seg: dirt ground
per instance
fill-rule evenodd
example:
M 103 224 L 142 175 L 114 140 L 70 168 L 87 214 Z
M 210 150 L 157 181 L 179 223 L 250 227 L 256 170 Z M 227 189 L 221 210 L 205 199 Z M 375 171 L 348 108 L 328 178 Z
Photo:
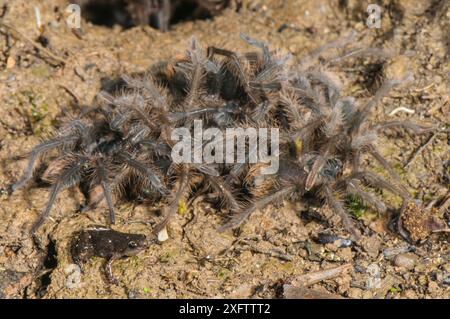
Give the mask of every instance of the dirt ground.
M 74 233 L 91 225 L 108 225 L 104 208 L 80 214 L 85 198 L 77 188 L 66 190 L 60 196 L 52 212 L 52 216 L 39 232 L 37 245 L 29 236 L 29 228 L 46 205 L 49 188 L 37 182 L 24 190 L 9 195 L 8 187 L 19 178 L 27 163 L 22 156 L 70 115 L 79 112 L 81 105 L 89 105 L 103 86 L 121 74 L 143 72 L 155 63 L 182 51 L 193 34 L 204 44 L 229 48 L 250 49 L 239 37 L 239 31 L 266 41 L 273 47 L 289 51 L 297 58 L 353 29 L 359 32 L 358 41 L 363 46 L 389 48 L 408 57 L 415 80 L 407 86 L 394 90 L 377 109 L 375 120 L 407 119 L 416 122 L 438 125 L 441 130 L 416 136 L 403 131 L 384 132 L 380 148 L 398 170 L 413 195 L 427 203 L 443 203 L 449 192 L 450 174 L 450 89 L 450 7 L 448 1 L 424 0 L 377 1 L 383 8 L 380 29 L 369 29 L 366 24 L 366 1 L 247 0 L 239 11 L 229 10 L 211 20 L 186 21 L 175 25 L 165 34 L 145 25 L 124 30 L 117 26 L 112 28 L 82 22 L 84 34 L 78 36 L 66 26 L 64 13 L 67 1 L 0 0 L 0 21 L 14 27 L 0 26 L 0 298 L 276 298 L 283 283 L 295 283 L 301 275 L 349 264 L 349 271 L 310 286 L 314 291 L 349 298 L 450 298 L 450 253 L 447 234 L 434 234 L 421 246 L 412 246 L 388 228 L 389 217 L 366 210 L 357 217 L 365 236 L 363 244 L 340 247 L 335 244 L 320 244 L 313 241 L 317 234 L 327 229 L 345 238 L 345 232 L 334 226 L 326 206 L 301 213 L 301 205 L 270 206 L 254 214 L 239 232 L 218 233 L 216 229 L 224 220 L 207 203 L 193 202 L 184 213 L 177 216 L 168 228 L 169 240 L 153 245 L 138 255 L 114 263 L 113 271 L 120 281 L 120 286 L 107 284 L 103 270 L 104 259 L 92 258 L 78 278 L 69 254 L 69 244 Z M 372 94 L 380 65 L 354 60 L 334 70 L 345 77 L 347 93 L 363 100 Z M 150 235 L 152 229 L 143 222 L 156 223 L 160 218 L 158 208 L 129 202 L 119 204 L 116 230 Z M 392 212 L 399 209 L 399 199 L 383 192 Z M 36 5 L 40 12 L 43 28 L 38 29 L 35 12 Z M 400 112 L 389 115 L 397 107 L 406 107 L 415 113 Z M 35 48 L 35 43 L 45 43 L 46 51 Z M 449 214 L 448 207 L 441 207 L 441 214 Z

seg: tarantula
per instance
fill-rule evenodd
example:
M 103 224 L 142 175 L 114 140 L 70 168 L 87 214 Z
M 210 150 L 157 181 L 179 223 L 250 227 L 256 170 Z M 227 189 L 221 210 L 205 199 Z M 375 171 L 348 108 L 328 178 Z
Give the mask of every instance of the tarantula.
M 416 124 L 396 121 L 374 124 L 367 121 L 373 108 L 389 91 L 392 87 L 408 80 L 410 75 L 400 79 L 387 79 L 372 99 L 364 105 L 359 106 L 353 98 L 341 96 L 339 83 L 331 76 L 317 67 L 309 65 L 314 58 L 319 56 L 323 50 L 347 43 L 348 41 L 339 41 L 325 46 L 301 61 L 298 69 L 290 70 L 289 74 L 265 84 L 256 86 L 264 92 L 271 91 L 267 103 L 278 110 L 278 121 L 285 124 L 281 126 L 284 136 L 280 160 L 280 170 L 272 176 L 260 175 L 264 164 L 257 164 L 249 170 L 245 179 L 253 197 L 244 210 L 234 216 L 220 229 L 234 228 L 238 226 L 254 211 L 283 198 L 298 199 L 310 194 L 315 194 L 324 199 L 336 214 L 340 216 L 344 226 L 356 239 L 360 238 L 360 233 L 345 210 L 340 198 L 342 194 L 350 194 L 358 197 L 378 211 L 383 212 L 387 210 L 385 204 L 373 194 L 365 190 L 366 186 L 386 189 L 399 196 L 406 202 L 412 200 L 409 193 L 396 172 L 376 148 L 377 133 L 383 129 L 399 126 L 409 129 L 416 133 L 421 133 L 431 129 Z M 389 173 L 393 181 L 388 181 L 363 167 L 361 160 L 362 154 L 369 154 Z M 262 48 L 262 55 L 266 65 L 262 66 L 263 74 L 267 74 L 267 61 L 271 61 L 272 56 L 265 45 L 256 41 L 248 41 Z M 383 51 L 370 50 L 368 53 L 386 55 Z M 365 51 L 353 51 L 360 54 Z
M 183 80 L 181 84 L 173 85 L 168 90 L 162 86 L 163 80 L 151 76 L 142 78 L 122 77 L 128 88 L 114 96 L 106 92 L 101 92 L 98 96 L 98 105 L 90 111 L 91 117 L 84 114 L 65 125 L 56 133 L 54 137 L 35 147 L 31 152 L 28 166 L 22 178 L 12 186 L 12 192 L 22 187 L 32 178 L 36 162 L 42 154 L 57 149 L 58 157 L 49 165 L 41 178 L 52 184 L 49 201 L 39 220 L 33 225 L 31 232 L 35 233 L 48 216 L 59 193 L 66 188 L 79 184 L 88 185 L 91 195 L 89 204 L 84 210 L 97 206 L 103 201 L 107 203 L 110 214 L 110 222 L 114 225 L 115 217 L 113 194 L 120 195 L 126 192 L 133 192 L 139 195 L 155 191 L 162 196 L 169 196 L 169 209 L 165 219 L 158 228 L 162 228 L 170 219 L 177 210 L 180 200 L 189 194 L 193 186 L 207 179 L 209 185 L 226 198 L 236 208 L 236 202 L 227 184 L 221 180 L 219 171 L 214 166 L 194 163 L 171 164 L 170 153 L 173 142 L 170 137 L 173 128 L 184 125 L 188 127 L 192 117 L 221 112 L 224 107 L 198 109 L 194 106 L 202 103 L 202 72 L 211 68 L 217 73 L 220 67 L 207 59 L 206 54 L 202 52 L 195 38 L 182 63 L 178 61 L 173 67 L 177 70 L 177 76 Z M 167 183 L 175 185 L 172 193 L 167 188 Z
M 193 37 L 186 52 L 166 62 L 155 65 L 146 76 L 123 76 L 124 87 L 114 94 L 100 92 L 96 106 L 89 112 L 73 120 L 57 132 L 55 137 L 35 147 L 31 152 L 29 164 L 23 177 L 13 186 L 13 191 L 23 186 L 31 179 L 37 159 L 41 154 L 56 149 L 58 156 L 48 167 L 42 177 L 53 185 L 47 207 L 32 228 L 32 232 L 36 231 L 48 215 L 59 192 L 68 187 L 78 184 L 87 185 L 90 191 L 89 209 L 105 202 L 108 206 L 111 224 L 115 221 L 114 200 L 126 194 L 165 201 L 164 218 L 153 230 L 159 233 L 177 212 L 181 202 L 194 194 L 215 194 L 221 205 L 233 216 L 220 230 L 238 227 L 255 211 L 269 204 L 286 199 L 294 201 L 312 197 L 324 200 L 341 219 L 346 229 L 357 239 L 361 236 L 341 201 L 345 194 L 357 196 L 380 212 L 384 212 L 387 206 L 366 187 L 382 188 L 400 196 L 406 202 L 411 201 L 411 196 L 395 171 L 376 148 L 377 134 L 380 130 L 398 126 L 420 133 L 429 129 L 420 125 L 397 121 L 373 124 L 368 120 L 373 108 L 391 88 L 408 80 L 409 76 L 387 79 L 370 101 L 360 106 L 353 98 L 342 96 L 340 83 L 315 62 L 326 49 L 347 46 L 352 37 L 330 43 L 318 49 L 293 66 L 290 55 L 270 50 L 266 43 L 241 34 L 242 39 L 259 50 L 243 54 L 216 47 L 203 48 Z M 196 120 L 200 120 L 204 128 L 215 128 L 219 136 L 207 144 L 211 147 L 223 142 L 228 136 L 228 128 L 260 128 L 275 127 L 280 130 L 281 139 L 278 151 L 271 146 L 271 156 L 279 157 L 279 171 L 268 175 L 261 174 L 267 163 L 249 163 L 250 156 L 257 152 L 258 141 L 250 141 L 242 130 L 235 138 L 244 138 L 248 151 L 244 163 L 205 163 L 195 160 L 196 154 L 203 152 L 206 142 L 193 139 L 194 155 L 186 162 L 174 162 L 172 154 L 175 144 L 172 135 L 175 129 L 182 128 L 187 136 L 195 130 Z M 387 180 L 363 167 L 362 158 L 366 154 L 375 159 L 391 175 L 391 180 Z M 367 54 L 385 57 L 386 51 L 371 49 L 352 51 L 332 61 Z M 225 153 L 225 149 L 213 148 L 216 153 Z
M 108 206 L 110 222 L 115 224 L 115 213 L 112 192 L 123 193 L 127 184 L 139 185 L 132 188 L 142 193 L 151 189 L 162 195 L 167 195 L 168 191 L 163 180 L 163 168 L 160 163 L 161 159 L 170 155 L 168 146 L 154 138 L 159 134 L 157 126 L 151 122 L 145 114 L 144 108 L 149 106 L 145 104 L 145 95 L 131 94 L 125 94 L 115 98 L 102 92 L 104 106 L 95 112 L 93 119 L 77 118 L 65 125 L 50 139 L 35 147 L 31 152 L 28 166 L 22 178 L 12 186 L 13 192 L 22 187 L 32 178 L 36 162 L 41 155 L 52 150 L 57 150 L 57 158 L 52 161 L 44 173 L 41 179 L 51 182 L 52 186 L 48 203 L 43 213 L 31 229 L 32 234 L 39 228 L 48 216 L 59 192 L 71 186 L 82 183 L 88 185 L 91 191 L 102 188 L 102 195 L 94 194 L 90 207 L 95 206 L 105 199 Z

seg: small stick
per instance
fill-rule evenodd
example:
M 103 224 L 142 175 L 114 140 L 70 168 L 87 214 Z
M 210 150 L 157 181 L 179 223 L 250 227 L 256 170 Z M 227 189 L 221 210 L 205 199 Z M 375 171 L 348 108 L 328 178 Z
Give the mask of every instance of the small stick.
M 287 261 L 292 261 L 293 257 L 280 251 L 274 250 L 273 249 L 269 250 L 262 249 L 256 246 L 249 243 L 246 243 L 247 247 L 242 247 L 237 250 L 250 250 L 254 252 L 263 254 L 267 255 Z
M 38 30 L 41 30 L 42 23 L 41 20 L 41 16 L 40 12 L 39 7 L 36 6 L 34 7 L 36 19 L 36 23 Z
M 59 57 L 44 47 L 40 44 L 34 41 L 24 34 L 12 26 L 0 20 L 0 27 L 3 27 L 9 30 L 14 34 L 16 38 L 21 38 L 28 42 L 32 45 L 37 49 L 43 52 L 53 59 L 58 62 L 58 65 L 64 65 L 68 62 L 67 61 L 60 57 Z
M 430 144 L 431 144 L 436 136 L 436 133 L 433 133 L 424 144 L 417 149 L 404 166 L 405 169 L 409 166 L 424 149 Z
M 448 195 L 448 196 L 440 207 L 439 210 L 440 213 L 444 213 L 450 206 L 450 195 Z
M 399 112 L 405 112 L 409 114 L 414 114 L 415 112 L 414 110 L 404 107 L 399 107 L 395 109 L 388 114 L 390 116 L 392 116 Z
M 295 280 L 295 286 L 302 286 L 306 287 L 325 280 L 337 277 L 349 270 L 353 266 L 349 263 L 333 268 L 319 271 L 306 274 L 301 276 Z
M 435 85 L 434 81 L 433 83 L 431 83 L 428 85 L 422 88 L 412 90 L 415 92 L 422 92 L 427 90 Z
M 450 228 L 446 228 L 442 229 L 434 230 L 431 232 L 436 233 L 450 233 Z
M 61 84 L 58 84 L 58 86 L 65 90 L 68 94 L 72 96 L 77 104 L 81 103 L 80 102 L 80 99 L 76 93 L 72 90 L 66 86 Z

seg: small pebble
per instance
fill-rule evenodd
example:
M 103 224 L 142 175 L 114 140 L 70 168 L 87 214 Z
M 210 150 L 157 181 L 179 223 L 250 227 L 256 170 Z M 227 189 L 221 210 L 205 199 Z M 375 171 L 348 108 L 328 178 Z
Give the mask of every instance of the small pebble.
M 333 234 L 321 233 L 319 233 L 316 242 L 320 244 L 330 244 L 328 243 L 336 244 L 336 246 L 340 248 L 349 247 L 352 245 L 352 241 L 348 239 L 342 238 Z
M 417 260 L 417 256 L 413 254 L 409 253 L 404 253 L 397 255 L 394 259 L 394 265 L 398 267 L 402 267 L 409 270 L 415 267 Z
M 165 226 L 158 234 L 157 237 L 159 242 L 163 242 L 167 240 L 169 238 L 168 234 L 167 229 Z
M 81 269 L 79 265 L 74 264 L 70 264 L 65 268 L 65 272 L 67 275 L 66 282 L 65 286 L 69 289 L 75 289 L 80 288 L 81 284 Z
M 10 57 L 7 58 L 6 64 L 6 68 L 8 69 L 12 69 L 16 64 L 16 60 L 10 56 Z
M 443 284 L 448 285 L 450 285 L 450 276 L 448 276 L 443 280 Z
M 400 254 L 410 252 L 414 250 L 414 248 L 410 246 L 405 245 L 405 246 L 398 247 L 386 248 L 383 252 L 384 257 L 388 260 L 392 260 L 396 256 Z

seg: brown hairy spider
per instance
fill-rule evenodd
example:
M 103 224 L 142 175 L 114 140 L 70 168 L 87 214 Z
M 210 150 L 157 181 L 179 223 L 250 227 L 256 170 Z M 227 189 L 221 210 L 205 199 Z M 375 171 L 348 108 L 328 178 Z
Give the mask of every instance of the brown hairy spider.
M 87 185 L 91 194 L 86 210 L 104 202 L 108 205 L 111 224 L 115 221 L 114 203 L 117 199 L 143 197 L 166 203 L 163 220 L 153 229 L 157 232 L 164 228 L 177 211 L 181 202 L 195 195 L 208 194 L 218 199 L 221 207 L 230 213 L 231 218 L 221 230 L 239 227 L 254 211 L 283 200 L 302 201 L 312 197 L 327 204 L 340 218 L 344 227 L 357 240 L 361 233 L 346 210 L 343 200 L 349 195 L 356 196 L 379 212 L 386 212 L 386 205 L 370 188 L 385 189 L 401 197 L 406 204 L 413 199 L 399 176 L 377 148 L 377 138 L 380 131 L 395 127 L 403 127 L 415 133 L 421 133 L 430 129 L 421 125 L 398 121 L 374 123 L 369 119 L 373 109 L 393 87 L 406 82 L 411 78 L 410 74 L 386 79 L 374 96 L 365 103 L 359 103 L 353 97 L 342 96 L 342 86 L 333 74 L 324 70 L 324 66 L 347 58 L 368 55 L 384 58 L 390 55 L 379 49 L 357 49 L 318 64 L 317 59 L 328 49 L 345 47 L 353 40 L 352 36 L 332 42 L 316 50 L 296 64 L 292 63 L 291 56 L 270 50 L 266 43 L 242 34 L 240 38 L 258 50 L 242 53 L 215 47 L 203 48 L 194 37 L 184 54 L 154 66 L 147 75 L 122 76 L 124 86 L 114 93 L 101 92 L 94 107 L 88 112 L 59 129 L 53 138 L 37 146 L 31 151 L 29 164 L 23 177 L 13 186 L 13 191 L 23 186 L 31 179 L 37 159 L 45 152 L 56 149 L 57 157 L 50 164 L 43 176 L 52 186 L 48 205 L 32 229 L 34 233 L 48 216 L 58 194 L 65 188 L 79 184 Z M 279 128 L 281 137 L 278 154 L 271 148 L 271 156 L 279 157 L 279 171 L 269 175 L 262 174 L 265 163 L 248 163 L 249 156 L 257 151 L 257 145 L 248 139 L 243 129 L 236 138 L 244 138 L 248 152 L 244 163 L 230 163 L 174 162 L 171 155 L 175 143 L 170 136 L 175 128 L 182 128 L 189 134 L 194 131 L 195 121 L 200 119 L 204 128 L 216 128 L 222 136 L 206 143 L 212 147 L 226 139 L 228 128 Z M 361 159 L 368 155 L 380 164 L 390 176 L 389 180 L 371 172 Z M 204 141 L 194 152 L 201 152 L 206 145 Z M 226 150 L 213 148 L 219 153 Z

